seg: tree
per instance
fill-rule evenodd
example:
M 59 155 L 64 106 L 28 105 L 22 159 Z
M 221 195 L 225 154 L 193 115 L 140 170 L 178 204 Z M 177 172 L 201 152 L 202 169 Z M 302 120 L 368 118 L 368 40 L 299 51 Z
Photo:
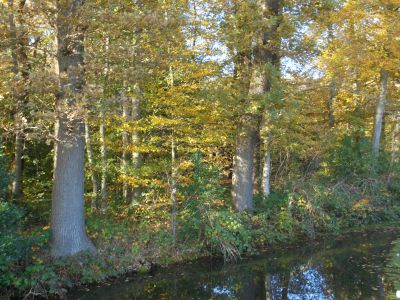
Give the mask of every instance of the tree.
M 26 31 L 23 13 L 26 1 L 22 0 L 18 1 L 18 7 L 15 11 L 13 0 L 9 0 L 8 4 L 10 12 L 9 13 L 9 25 L 11 33 L 11 44 L 14 79 L 13 95 L 17 103 L 14 114 L 15 122 L 15 152 L 14 167 L 12 185 L 12 195 L 13 199 L 20 200 L 22 196 L 22 183 L 23 161 L 23 151 L 24 139 L 23 134 L 24 121 L 23 108 L 26 103 L 27 93 L 27 87 L 29 76 L 29 68 L 28 59 L 26 51 L 28 36 Z M 18 24 L 15 23 L 17 18 Z M 18 25 L 19 30 L 16 29 Z
M 95 249 L 88 237 L 85 230 L 84 201 L 84 170 L 85 134 L 84 121 L 81 103 L 83 82 L 83 60 L 84 48 L 82 43 L 84 38 L 84 27 L 79 18 L 79 12 L 84 1 L 78 0 L 58 1 L 57 30 L 57 59 L 59 67 L 60 91 L 57 100 L 57 119 L 55 127 L 56 135 L 55 147 L 54 180 L 52 198 L 51 226 L 52 230 L 52 256 L 57 257 L 69 256 L 82 251 L 94 251 Z
M 243 105 L 244 112 L 239 118 L 239 123 L 236 136 L 236 152 L 234 158 L 233 168 L 232 189 L 233 202 L 237 211 L 241 211 L 245 210 L 250 211 L 254 210 L 253 201 L 253 161 L 254 153 L 260 128 L 262 109 L 265 108 L 265 95 L 271 87 L 270 77 L 272 72 L 268 72 L 268 69 L 277 65 L 278 57 L 274 41 L 278 26 L 279 0 L 271 1 L 257 1 L 256 12 L 261 19 L 257 20 L 262 26 L 256 27 L 253 36 L 254 45 L 252 51 L 253 60 L 250 70 L 248 95 L 246 100 Z M 262 169 L 269 171 L 269 166 Z M 266 164 L 270 163 L 268 159 L 265 159 Z M 265 175 L 264 178 L 270 177 Z M 269 28 L 265 25 L 269 24 Z

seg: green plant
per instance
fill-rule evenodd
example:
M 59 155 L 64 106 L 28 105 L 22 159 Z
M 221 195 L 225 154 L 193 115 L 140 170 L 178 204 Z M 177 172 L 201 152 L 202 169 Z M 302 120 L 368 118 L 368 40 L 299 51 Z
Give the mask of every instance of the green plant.
M 7 172 L 6 163 L 7 165 L 6 159 L 1 141 L 0 139 L 0 201 L 5 201 L 6 199 L 7 193 L 7 189 L 9 182 L 10 178 L 10 174 Z

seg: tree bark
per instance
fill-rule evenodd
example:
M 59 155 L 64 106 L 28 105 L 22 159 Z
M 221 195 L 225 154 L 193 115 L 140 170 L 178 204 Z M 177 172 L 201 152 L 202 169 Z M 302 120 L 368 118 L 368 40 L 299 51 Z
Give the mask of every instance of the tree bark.
M 59 69 L 60 92 L 57 98 L 57 119 L 55 127 L 56 137 L 55 148 L 54 179 L 52 197 L 51 225 L 52 229 L 52 257 L 59 257 L 71 256 L 82 251 L 96 251 L 86 233 L 84 210 L 84 155 L 85 151 L 84 122 L 80 112 L 82 110 L 77 101 L 82 92 L 83 80 L 83 60 L 84 48 L 82 44 L 84 36 L 81 24 L 72 24 L 79 22 L 78 11 L 83 1 L 75 0 L 58 3 L 57 30 L 57 41 L 58 45 L 57 54 Z
M 23 196 L 22 182 L 23 170 L 23 148 L 24 140 L 23 135 L 21 131 L 21 129 L 17 129 L 17 130 L 15 134 L 15 147 L 14 168 L 13 172 L 12 191 L 12 199 L 19 201 Z
M 330 128 L 333 128 L 335 124 L 335 118 L 333 108 L 333 104 L 335 99 L 337 95 L 337 84 L 335 78 L 334 79 L 335 74 L 333 74 L 330 83 L 329 92 L 329 96 L 327 101 L 328 117 L 328 123 Z M 332 25 L 328 25 L 328 43 L 329 43 L 333 42 L 334 38 L 333 30 Z
M 8 0 L 9 12 L 9 24 L 11 35 L 11 53 L 13 65 L 12 69 L 15 77 L 15 86 L 13 89 L 13 95 L 16 100 L 16 111 L 14 115 L 15 125 L 15 150 L 13 174 L 12 187 L 12 199 L 19 201 L 23 196 L 22 178 L 23 174 L 23 161 L 24 139 L 23 108 L 25 104 L 27 95 L 27 86 L 29 79 L 29 66 L 26 51 L 27 39 L 27 35 L 24 22 L 23 11 L 26 1 L 22 0 L 18 2 L 17 14 L 16 14 L 19 26 L 19 30 L 17 32 L 14 10 L 14 0 Z
M 396 114 L 395 118 L 395 122 L 392 135 L 392 144 L 391 159 L 391 163 L 390 164 L 392 168 L 394 164 L 398 162 L 399 153 L 400 145 L 400 135 L 399 137 L 400 131 L 400 115 L 398 114 Z
M 177 204 L 176 195 L 177 191 L 176 182 L 176 155 L 175 140 L 173 135 L 172 134 L 171 141 L 171 177 L 170 184 L 172 208 L 171 217 L 172 235 L 173 241 L 173 245 L 175 246 L 176 245 L 177 235 Z
M 132 96 L 132 120 L 135 121 L 139 121 L 141 117 L 141 99 L 139 87 L 135 84 L 135 94 L 133 98 Z M 142 163 L 142 158 L 140 153 L 136 151 L 132 152 L 132 162 L 133 168 L 136 173 L 138 173 Z M 133 146 L 138 146 L 140 143 L 140 136 L 139 131 L 135 130 L 134 130 L 131 137 L 132 142 Z M 132 192 L 132 197 L 135 199 L 139 198 L 141 193 L 140 188 L 141 187 L 133 187 Z
M 232 195 L 234 205 L 237 211 L 247 210 L 251 212 L 254 208 L 253 201 L 253 157 L 256 144 L 256 138 L 260 128 L 260 112 L 253 109 L 255 101 L 261 101 L 265 94 L 271 87 L 271 83 L 266 73 L 266 69 L 267 62 L 278 67 L 279 58 L 275 50 L 270 48 L 270 43 L 273 39 L 277 29 L 277 25 L 274 25 L 270 30 L 254 33 L 255 39 L 255 45 L 252 50 L 253 56 L 247 103 L 245 105 L 245 111 L 250 112 L 242 115 L 239 124 L 236 141 L 236 153 L 234 159 L 232 187 Z M 279 8 L 279 0 L 259 0 L 258 6 L 263 18 L 267 18 L 271 16 L 278 16 Z
M 123 130 L 122 135 L 122 145 L 123 149 L 122 156 L 122 172 L 123 176 L 125 177 L 127 176 L 130 157 L 129 152 L 127 150 L 129 143 L 129 133 L 125 130 Z M 122 113 L 123 119 L 125 122 L 129 122 L 130 120 L 129 104 L 131 104 L 127 95 L 123 94 L 121 94 L 122 106 Z M 122 191 L 123 197 L 124 202 L 130 202 L 131 200 L 130 189 L 127 181 L 124 177 L 123 181 L 123 187 Z
M 254 207 L 253 204 L 253 163 L 254 151 L 256 143 L 257 129 L 255 116 L 250 115 L 243 115 L 241 119 L 236 140 L 236 153 L 234 157 L 232 184 L 233 185 L 232 192 L 233 201 L 236 211 L 248 211 L 252 212 Z
M 262 163 L 261 154 L 261 141 L 259 132 L 257 132 L 256 137 L 256 142 L 255 147 L 254 154 L 253 183 L 253 188 L 254 194 L 259 194 L 261 191 L 261 167 Z
M 100 111 L 100 116 L 101 122 L 99 127 L 100 139 L 100 146 L 101 168 L 101 184 L 100 188 L 101 200 L 101 210 L 104 212 L 107 206 L 107 151 L 105 143 L 105 136 L 106 132 L 105 125 L 105 113 L 103 107 Z
M 381 69 L 380 76 L 380 93 L 375 113 L 375 119 L 373 131 L 372 144 L 372 153 L 375 157 L 379 156 L 380 145 L 382 129 L 383 117 L 385 106 L 387 95 L 387 91 L 388 73 L 385 69 Z
M 92 196 L 91 207 L 93 211 L 98 209 L 99 208 L 98 189 L 98 183 L 94 169 L 93 154 L 90 131 L 90 127 L 87 120 L 85 120 L 85 135 L 86 149 L 88 160 L 89 170 L 92 183 Z
M 263 170 L 263 182 L 262 180 L 263 194 L 267 198 L 270 194 L 270 186 L 271 168 L 271 164 L 270 143 L 270 137 L 268 133 L 264 143 L 265 145 L 265 152 Z

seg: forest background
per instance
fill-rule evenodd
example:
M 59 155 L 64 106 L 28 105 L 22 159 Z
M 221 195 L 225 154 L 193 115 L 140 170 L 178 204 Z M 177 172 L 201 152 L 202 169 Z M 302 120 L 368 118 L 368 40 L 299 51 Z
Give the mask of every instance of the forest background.
M 399 0 L 149 0 L 61 0 L 57 1 L 1 0 L 0 7 L 0 291 L 10 296 L 41 294 L 63 295 L 67 287 L 101 281 L 108 277 L 207 255 L 222 255 L 227 262 L 266 249 L 274 244 L 285 245 L 362 225 L 398 221 L 400 185 L 400 112 L 399 108 L 400 4 Z

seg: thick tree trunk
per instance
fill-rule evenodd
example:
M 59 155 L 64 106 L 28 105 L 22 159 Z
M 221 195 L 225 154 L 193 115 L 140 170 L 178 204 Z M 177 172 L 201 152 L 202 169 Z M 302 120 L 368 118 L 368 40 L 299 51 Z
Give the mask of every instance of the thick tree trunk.
M 129 154 L 131 154 L 127 150 L 129 143 L 129 134 L 125 129 L 122 133 L 122 145 L 123 149 L 122 156 L 122 173 L 125 178 L 126 177 L 128 172 L 128 168 L 130 159 Z M 129 106 L 131 104 L 128 97 L 124 94 L 121 94 L 122 106 L 122 113 L 123 119 L 126 123 L 130 121 L 130 117 Z M 123 185 L 122 194 L 124 202 L 130 202 L 131 200 L 130 189 L 127 181 L 124 177 L 123 181 Z
M 81 26 L 76 24 L 70 25 L 77 21 L 77 11 L 83 1 L 73 0 L 59 3 L 57 21 L 57 40 L 58 46 L 57 55 L 60 79 L 60 91 L 57 102 L 57 121 L 55 127 L 56 137 L 55 148 L 54 179 L 52 197 L 51 225 L 52 229 L 52 256 L 57 257 L 69 256 L 82 251 L 94 251 L 95 249 L 88 237 L 85 228 L 84 203 L 84 155 L 85 151 L 84 122 L 80 114 L 83 107 L 79 107 L 77 99 L 82 92 L 83 80 L 83 31 Z
M 380 76 L 380 93 L 375 113 L 375 119 L 373 131 L 372 144 L 372 153 L 376 158 L 379 154 L 381 137 L 382 129 L 383 117 L 385 106 L 387 94 L 388 71 L 381 69 Z
M 86 149 L 87 155 L 90 174 L 91 179 L 92 183 L 92 197 L 91 206 L 92 210 L 96 210 L 99 208 L 98 189 L 98 183 L 94 169 L 93 154 L 91 139 L 90 131 L 90 127 L 87 120 L 85 122 L 85 135 Z
M 262 179 L 263 195 L 267 198 L 270 194 L 270 188 L 271 168 L 271 164 L 270 143 L 270 137 L 268 133 L 267 136 L 264 142 L 265 146 L 265 151 L 263 169 L 263 181 Z
M 271 83 L 266 72 L 267 70 L 267 62 L 279 68 L 279 59 L 275 49 L 269 49 L 271 40 L 275 38 L 277 25 L 274 25 L 270 30 L 263 32 L 255 32 L 255 45 L 252 50 L 253 56 L 253 60 L 249 85 L 248 97 L 245 110 L 252 112 L 247 114 L 242 115 L 239 125 L 236 141 L 236 154 L 234 159 L 232 189 L 233 203 L 238 211 L 246 210 L 253 211 L 253 159 L 256 143 L 256 136 L 258 135 L 261 112 L 253 112 L 253 107 L 257 105 L 257 101 L 262 101 L 262 97 L 271 87 Z M 262 15 L 266 19 L 271 16 L 278 16 L 279 8 L 279 0 L 267 0 L 258 2 L 258 6 Z M 240 69 L 236 71 L 240 74 Z
M 141 117 L 141 102 L 140 91 L 138 86 L 135 86 L 135 90 L 136 92 L 134 96 L 133 98 L 132 96 L 132 120 L 135 121 L 139 121 Z M 132 162 L 133 168 L 137 174 L 141 166 L 142 160 L 141 154 L 138 152 L 133 151 L 135 152 L 132 152 Z M 136 129 L 132 134 L 131 138 L 133 146 L 138 146 L 140 143 L 140 135 L 139 133 Z M 135 199 L 139 198 L 141 193 L 140 191 L 140 187 L 134 187 L 132 190 L 132 197 Z
M 101 169 L 101 184 L 100 188 L 101 200 L 101 210 L 104 212 L 107 206 L 107 151 L 105 143 L 105 136 L 106 132 L 105 125 L 105 114 L 104 109 L 100 109 L 100 116 L 101 122 L 99 127 L 100 139 L 100 147 Z
M 233 185 L 232 192 L 233 201 L 236 211 L 253 211 L 253 163 L 254 151 L 256 143 L 257 130 L 256 121 L 254 117 L 250 115 L 244 115 L 241 119 L 236 140 L 236 153 L 234 157 L 232 184 Z

